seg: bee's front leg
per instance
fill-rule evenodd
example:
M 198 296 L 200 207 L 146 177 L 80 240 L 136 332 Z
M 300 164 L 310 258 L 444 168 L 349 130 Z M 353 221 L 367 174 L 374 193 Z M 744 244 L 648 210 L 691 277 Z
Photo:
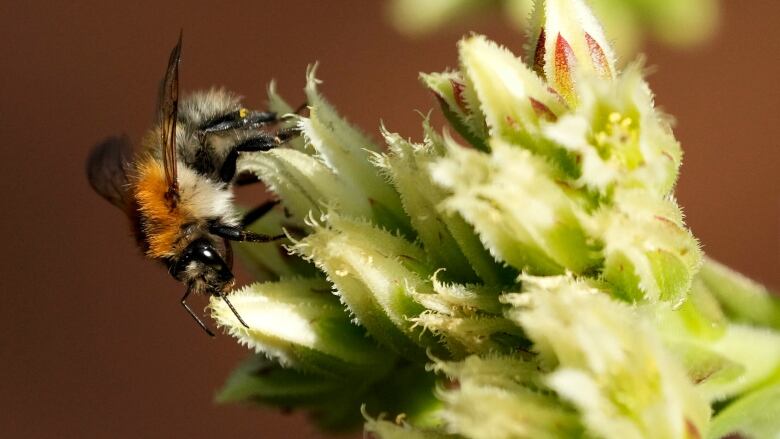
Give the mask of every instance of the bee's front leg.
M 214 334 L 205 324 L 192 310 L 186 302 L 187 297 L 191 294 L 191 289 L 192 288 L 188 287 L 184 295 L 181 299 L 181 304 L 188 312 L 198 324 L 210 337 L 214 337 Z M 232 310 L 232 304 L 231 307 Z
M 250 138 L 236 145 L 227 155 L 220 170 L 220 177 L 223 182 L 230 183 L 235 178 L 237 160 L 240 152 L 259 152 L 268 151 L 282 145 L 286 142 L 300 135 L 300 130 L 297 128 L 286 128 L 278 131 L 276 135 L 264 133 L 258 135 Z

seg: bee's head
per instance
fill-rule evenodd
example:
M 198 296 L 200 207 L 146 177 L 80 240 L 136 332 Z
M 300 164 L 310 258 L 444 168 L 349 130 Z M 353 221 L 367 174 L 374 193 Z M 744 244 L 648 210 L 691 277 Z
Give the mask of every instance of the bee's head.
M 174 276 L 183 282 L 194 291 L 217 295 L 231 288 L 234 282 L 234 277 L 225 258 L 214 244 L 206 239 L 199 239 L 193 241 L 187 246 L 178 259 L 171 264 L 171 271 Z

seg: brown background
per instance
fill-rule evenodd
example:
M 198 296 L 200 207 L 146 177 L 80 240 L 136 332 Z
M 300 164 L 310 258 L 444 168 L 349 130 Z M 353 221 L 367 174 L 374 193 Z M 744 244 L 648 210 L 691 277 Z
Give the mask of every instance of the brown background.
M 419 139 L 419 115 L 412 110 L 432 108 L 433 101 L 416 80 L 417 71 L 436 71 L 455 64 L 454 42 L 468 29 L 464 26 L 416 41 L 404 40 L 385 24 L 379 1 L 275 1 L 255 0 L 221 5 L 210 2 L 131 6 L 137 2 L 84 2 L 66 7 L 65 2 L 3 2 L 0 6 L 0 126 L 2 142 L 2 245 L 0 340 L 0 429 L 5 437 L 212 437 L 316 437 L 302 416 L 212 404 L 214 392 L 245 351 L 226 337 L 207 339 L 177 304 L 182 288 L 161 269 L 141 259 L 128 236 L 122 215 L 90 192 L 83 174 L 84 158 L 92 144 L 108 134 L 125 132 L 137 140 L 151 120 L 157 83 L 180 27 L 185 33 L 182 78 L 185 91 L 220 84 L 244 94 L 252 106 L 262 106 L 266 82 L 277 77 L 280 90 L 294 102 L 300 101 L 306 65 L 319 59 L 324 91 L 343 113 L 374 136 L 381 116 L 389 128 Z M 678 119 L 677 133 L 687 153 L 677 193 L 692 228 L 711 255 L 772 286 L 780 286 L 778 255 L 778 140 L 780 136 L 780 32 L 777 27 L 780 3 L 772 0 L 725 3 L 719 37 L 691 52 L 651 46 L 647 48 L 649 63 L 658 67 L 650 79 L 659 104 Z M 493 16 L 471 26 L 519 51 L 521 38 Z

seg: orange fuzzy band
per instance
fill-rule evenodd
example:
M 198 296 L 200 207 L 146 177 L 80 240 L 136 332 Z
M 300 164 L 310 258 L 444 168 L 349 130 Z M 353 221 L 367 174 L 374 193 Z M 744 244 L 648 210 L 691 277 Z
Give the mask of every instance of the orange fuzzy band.
M 148 245 L 147 255 L 156 258 L 169 257 L 175 254 L 175 246 L 179 238 L 183 225 L 187 222 L 189 215 L 180 205 L 171 206 L 166 198 L 166 193 L 168 189 L 162 164 L 150 156 L 138 164 L 137 171 L 137 177 L 133 185 L 133 193 L 138 204 L 140 212 L 144 220 L 144 230 Z

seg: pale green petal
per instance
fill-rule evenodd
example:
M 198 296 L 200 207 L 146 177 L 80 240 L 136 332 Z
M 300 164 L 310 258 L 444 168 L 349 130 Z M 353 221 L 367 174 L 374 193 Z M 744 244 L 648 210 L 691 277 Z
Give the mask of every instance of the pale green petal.
M 267 91 L 268 99 L 266 109 L 274 112 L 281 116 L 290 115 L 296 108 L 292 106 L 277 93 L 276 85 L 276 81 L 271 81 L 268 86 Z M 302 152 L 305 147 L 305 143 L 303 137 L 298 137 L 293 139 L 288 140 L 285 144 L 286 147 L 291 147 Z M 292 127 L 298 123 L 300 119 L 298 118 L 290 118 L 290 119 L 282 123 L 280 127 L 287 128 Z
M 312 214 L 319 216 L 328 207 L 335 208 L 342 212 L 358 217 L 371 218 L 372 210 L 369 201 L 359 189 L 349 185 L 320 159 L 292 149 L 276 149 L 265 153 L 248 155 L 243 160 L 244 168 L 256 174 L 282 200 L 285 207 L 300 221 Z
M 510 321 L 502 317 L 490 316 L 455 317 L 427 311 L 411 319 L 417 326 L 439 337 L 453 357 L 461 358 L 469 354 L 481 354 L 510 353 L 519 346 L 523 344 L 523 331 Z
M 467 284 L 447 283 L 440 280 L 441 271 L 438 271 L 432 279 L 434 294 L 424 294 L 412 291 L 412 296 L 415 300 L 424 305 L 426 309 L 445 315 L 461 317 L 468 317 L 481 314 L 501 315 L 503 307 L 497 296 L 503 291 L 503 288 L 478 284 Z

